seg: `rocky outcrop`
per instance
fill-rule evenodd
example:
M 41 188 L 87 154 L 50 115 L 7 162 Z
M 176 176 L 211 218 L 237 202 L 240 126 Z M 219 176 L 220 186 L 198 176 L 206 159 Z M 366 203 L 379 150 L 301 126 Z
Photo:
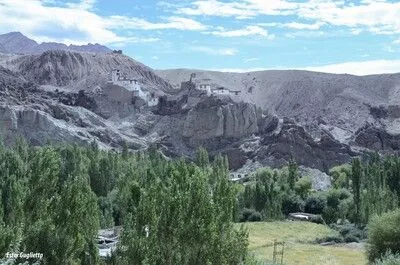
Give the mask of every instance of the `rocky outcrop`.
M 55 51 L 47 51 L 37 57 L 29 57 L 33 59 L 26 61 L 20 65 L 20 71 L 26 78 L 35 82 L 36 83 L 43 85 L 67 86 L 74 82 L 77 82 L 89 74 L 89 62 L 79 53 L 68 52 L 60 50 Z
M 71 127 L 67 126 L 66 122 L 55 119 L 46 113 L 40 110 L 29 108 L 6 106 L 2 106 L 0 109 L 0 122 L 4 137 L 7 143 L 12 143 L 15 139 L 15 137 L 24 137 L 29 142 L 34 145 L 42 145 L 49 141 L 52 142 L 73 142 L 84 143 L 83 139 L 79 135 L 77 131 L 73 131 Z
M 84 91 L 85 90 L 80 90 L 79 93 L 63 94 L 59 97 L 59 101 L 66 105 L 73 106 L 79 106 L 87 109 L 92 111 L 96 111 L 97 107 L 97 105 L 94 99 L 88 96 Z
M 211 97 L 200 102 L 192 109 L 187 114 L 182 134 L 191 146 L 208 145 L 217 140 L 222 141 L 237 140 L 259 132 L 259 128 L 258 126 L 261 115 L 260 111 L 253 105 L 246 103 L 234 103 L 230 101 L 223 100 Z
M 226 105 L 222 108 L 223 112 L 224 120 L 224 137 L 229 138 L 239 139 L 253 134 L 259 133 L 260 129 L 258 125 L 262 117 L 261 110 L 250 104 L 241 102 L 241 103 L 230 104 Z
M 390 134 L 383 129 L 368 124 L 356 132 L 355 141 L 354 139 L 355 144 L 359 146 L 377 151 L 400 151 L 400 135 L 394 135 Z
M 262 147 L 258 150 L 256 155 L 258 159 L 264 161 L 264 164 L 269 164 L 279 168 L 292 158 L 296 160 L 299 164 L 307 167 L 314 168 L 326 172 L 333 166 L 351 161 L 351 157 L 358 155 L 348 147 L 350 146 L 342 144 L 336 140 L 330 135 L 326 133 L 322 136 L 320 140 L 316 140 L 313 138 L 301 127 L 289 120 L 285 120 L 280 131 L 270 135 L 265 135 L 261 141 Z
M 163 96 L 159 98 L 159 102 L 156 109 L 155 113 L 159 115 L 169 115 L 180 114 L 186 112 L 188 112 L 183 110 L 184 105 L 187 103 L 188 99 L 187 95 L 180 97 L 171 99 L 166 96 Z

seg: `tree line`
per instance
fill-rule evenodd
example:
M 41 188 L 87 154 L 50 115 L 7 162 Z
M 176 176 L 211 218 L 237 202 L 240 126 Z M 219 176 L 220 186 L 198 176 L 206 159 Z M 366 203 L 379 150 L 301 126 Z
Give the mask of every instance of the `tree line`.
M 236 199 L 237 189 L 228 179 L 228 163 L 226 158 L 219 156 L 210 161 L 205 150 L 199 150 L 196 161 L 192 162 L 184 159 L 170 160 L 155 150 L 130 154 L 126 148 L 120 153 L 100 150 L 95 142 L 86 147 L 69 144 L 33 147 L 26 144 L 23 140 L 19 140 L 13 147 L 0 146 L 0 257 L 4 257 L 6 252 L 18 253 L 23 252 L 43 253 L 42 264 L 248 264 L 251 259 L 247 250 L 248 240 L 247 231 L 243 228 L 238 229 L 233 226 L 234 215 L 237 210 Z M 123 226 L 120 244 L 113 256 L 106 260 L 101 260 L 98 255 L 97 236 L 99 228 L 117 226 Z

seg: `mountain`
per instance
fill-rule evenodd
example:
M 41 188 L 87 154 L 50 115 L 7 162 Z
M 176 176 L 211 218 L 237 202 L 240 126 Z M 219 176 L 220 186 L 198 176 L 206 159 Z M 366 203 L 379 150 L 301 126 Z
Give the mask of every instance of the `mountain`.
M 67 45 L 60 43 L 50 42 L 46 42 L 38 44 L 37 42 L 27 37 L 19 32 L 12 32 L 0 35 L 0 49 L 3 45 L 5 52 L 17 54 L 39 54 L 46 51 L 51 50 L 61 50 L 82 52 L 103 53 L 111 52 L 112 51 L 108 48 L 99 44 L 91 44 L 79 46 L 75 45 Z
M 400 109 L 399 102 L 400 74 L 366 76 L 338 75 L 301 71 L 268 71 L 239 74 L 182 69 L 178 70 L 156 71 L 123 54 L 74 52 L 57 49 L 31 55 L 1 54 L 0 59 L 0 123 L 3 137 L 9 145 L 18 136 L 24 136 L 31 144 L 40 145 L 49 141 L 88 144 L 94 140 L 103 148 L 119 149 L 126 143 L 131 150 L 141 150 L 154 146 L 170 157 L 193 157 L 200 146 L 204 147 L 213 155 L 220 153 L 228 156 L 233 174 L 246 174 L 262 166 L 281 167 L 293 158 L 303 166 L 326 172 L 333 166 L 351 161 L 352 157 L 371 151 L 391 153 L 400 151 Z M 156 96 L 158 100 L 158 105 L 148 105 L 143 98 L 121 86 L 110 82 L 110 74 L 113 69 L 118 69 L 132 79 L 138 80 L 142 90 Z M 211 84 L 213 88 L 222 87 L 241 92 L 232 96 L 210 95 L 196 88 L 202 81 Z
M 7 53 L 7 52 L 6 48 L 2 45 L 0 43 L 0 53 Z
M 398 121 L 396 117 L 400 114 L 398 107 L 400 103 L 399 97 L 400 93 L 400 74 L 394 74 L 363 76 L 357 76 L 345 74 L 332 74 L 303 71 L 293 71 L 289 70 L 277 71 L 264 71 L 245 73 L 230 73 L 184 69 L 157 71 L 159 75 L 176 87 L 183 81 L 187 81 L 192 73 L 196 74 L 195 80 L 201 80 L 205 79 L 215 87 L 222 86 L 234 90 L 241 91 L 239 99 L 256 105 L 282 118 L 286 117 L 292 119 L 305 128 L 317 138 L 324 131 L 329 131 L 335 138 L 341 142 L 349 143 L 357 132 L 367 124 L 372 124 L 396 134 L 400 133 L 400 129 L 396 125 Z M 381 109 L 385 114 L 377 119 L 377 112 Z
M 38 46 L 38 45 L 35 41 L 30 39 L 19 32 L 11 32 L 4 34 L 0 35 L 0 45 L 1 45 L 5 48 L 7 52 L 11 53 L 20 54 L 26 54 L 31 53 L 31 52 L 34 48 Z

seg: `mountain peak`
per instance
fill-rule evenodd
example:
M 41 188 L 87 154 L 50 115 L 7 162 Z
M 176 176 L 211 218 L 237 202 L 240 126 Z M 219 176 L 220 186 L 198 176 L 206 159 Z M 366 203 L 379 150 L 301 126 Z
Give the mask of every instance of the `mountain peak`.
M 51 42 L 44 42 L 39 44 L 35 41 L 29 38 L 20 32 L 11 32 L 0 35 L 0 52 L 4 53 L 27 54 L 39 54 L 49 50 L 64 50 L 80 52 L 104 53 L 111 52 L 111 49 L 98 43 L 94 44 L 90 43 L 86 45 L 70 45 L 68 46 L 63 43 Z

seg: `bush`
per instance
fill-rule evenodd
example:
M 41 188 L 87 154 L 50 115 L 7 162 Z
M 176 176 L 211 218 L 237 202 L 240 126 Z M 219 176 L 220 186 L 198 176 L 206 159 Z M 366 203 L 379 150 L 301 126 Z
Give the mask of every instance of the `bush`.
M 345 211 L 345 208 L 343 202 L 347 201 L 351 196 L 351 194 L 348 190 L 342 189 L 333 189 L 328 192 L 327 197 L 327 205 L 325 209 L 324 208 L 323 216 L 324 220 L 328 223 L 332 223 L 336 222 L 339 218 L 344 218 L 342 217 L 346 214 L 345 213 L 340 211 Z
M 253 222 L 257 222 L 262 220 L 262 216 L 261 213 L 260 213 L 256 211 L 255 211 L 249 216 L 248 221 Z
M 304 209 L 304 202 L 298 195 L 292 194 L 288 194 L 290 195 L 286 195 L 282 203 L 282 210 L 285 215 L 288 215 L 289 213 L 302 212 Z
M 262 214 L 257 211 L 253 209 L 245 208 L 241 211 L 241 213 L 239 218 L 239 222 L 248 222 L 246 221 L 252 222 L 261 221 L 262 219 Z
M 305 211 L 306 213 L 315 214 L 322 214 L 327 204 L 326 199 L 325 197 L 320 194 L 315 194 L 308 197 L 305 203 Z
M 400 254 L 400 214 L 400 209 L 392 212 L 386 213 L 379 217 L 376 217 L 372 219 L 368 227 L 369 237 L 368 244 L 369 242 L 368 253 L 368 259 L 372 262 L 380 258 L 388 252 L 395 254 Z
M 340 234 L 344 237 L 348 236 L 352 236 L 356 237 L 360 239 L 365 239 L 367 236 L 365 231 L 359 228 L 353 224 L 346 224 L 344 225 L 334 225 L 333 228 L 339 231 Z
M 295 183 L 295 187 L 294 187 L 296 194 L 300 196 L 303 199 L 305 199 L 308 195 L 310 192 L 312 188 L 312 180 L 308 177 L 302 177 Z
M 351 193 L 348 190 L 344 189 L 333 189 L 329 191 L 327 195 L 327 206 L 333 208 L 338 208 L 341 201 L 351 197 Z
M 346 224 L 342 225 L 333 225 L 330 227 L 338 231 L 340 235 L 343 239 L 343 242 L 349 243 L 352 242 L 359 242 L 367 237 L 366 232 L 363 230 L 357 227 L 353 224 Z
M 339 243 L 343 243 L 343 238 L 339 236 L 327 236 L 325 237 L 316 239 L 316 243 L 320 243 L 318 244 L 330 242 Z
M 399 265 L 400 263 L 400 255 L 398 254 L 394 255 L 389 252 L 383 257 L 374 263 L 372 264 L 375 265 Z
M 360 240 L 359 238 L 353 235 L 348 235 L 343 238 L 343 239 L 345 243 L 350 243 L 354 242 L 358 243 Z

